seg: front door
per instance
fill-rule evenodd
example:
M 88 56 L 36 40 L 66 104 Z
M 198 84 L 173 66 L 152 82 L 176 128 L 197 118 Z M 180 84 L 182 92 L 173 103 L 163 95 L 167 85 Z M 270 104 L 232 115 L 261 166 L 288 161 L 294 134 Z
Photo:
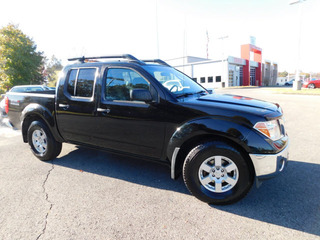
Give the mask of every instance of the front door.
M 163 121 L 165 109 L 158 101 L 157 93 L 150 83 L 140 73 L 133 69 L 125 68 L 109 68 L 105 74 L 102 83 L 102 89 L 101 100 L 97 109 L 96 122 L 96 130 L 93 134 L 95 144 L 104 147 L 119 151 L 156 158 L 160 158 L 162 152 L 165 133 L 165 121 Z M 130 90 L 137 89 L 149 89 L 154 99 L 152 103 L 147 103 L 140 101 L 133 101 L 130 96 Z

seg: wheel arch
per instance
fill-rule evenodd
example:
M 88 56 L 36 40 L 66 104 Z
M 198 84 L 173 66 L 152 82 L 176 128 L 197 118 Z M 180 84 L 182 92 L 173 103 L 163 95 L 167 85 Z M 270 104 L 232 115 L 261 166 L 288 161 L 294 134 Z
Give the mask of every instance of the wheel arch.
M 21 123 L 21 127 L 23 140 L 26 144 L 28 142 L 27 135 L 28 130 L 30 125 L 33 121 L 40 121 L 44 122 L 49 129 L 56 141 L 61 142 L 65 141 L 64 140 L 60 135 L 57 129 L 54 116 L 54 112 L 52 113 L 46 108 L 41 105 L 37 104 L 29 104 L 22 112 L 21 117 L 22 121 Z
M 181 171 L 183 163 L 188 152 L 193 148 L 203 142 L 214 141 L 222 141 L 227 144 L 234 146 L 240 152 L 253 168 L 253 164 L 249 155 L 250 151 L 250 148 L 247 144 L 247 137 L 251 131 L 250 127 L 243 123 L 235 121 L 232 119 L 226 119 L 209 117 L 207 118 L 197 119 L 186 123 L 179 127 L 172 136 L 168 144 L 167 151 L 167 157 L 171 165 L 171 178 L 176 179 Z
M 255 176 L 255 172 L 253 163 L 250 157 L 248 152 L 243 146 L 227 137 L 219 135 L 215 135 L 205 134 L 203 135 L 198 135 L 193 137 L 189 139 L 185 142 L 178 148 L 178 152 L 176 155 L 175 163 L 170 167 L 174 167 L 173 168 L 171 172 L 172 173 L 171 177 L 174 179 L 178 178 L 181 174 L 184 162 L 186 157 L 191 150 L 198 145 L 205 142 L 217 141 L 222 142 L 233 147 L 238 151 L 240 152 L 240 153 L 247 162 L 250 168 L 249 171 L 252 172 L 252 176 Z

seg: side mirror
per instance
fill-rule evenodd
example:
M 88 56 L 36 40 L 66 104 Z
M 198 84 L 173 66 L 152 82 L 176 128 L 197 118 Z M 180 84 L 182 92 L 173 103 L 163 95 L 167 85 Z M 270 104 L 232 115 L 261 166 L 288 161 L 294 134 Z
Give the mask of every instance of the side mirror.
M 152 97 L 152 96 L 149 90 L 147 89 L 134 89 L 130 90 L 130 99 L 134 101 L 134 100 L 136 101 L 151 102 L 153 100 Z
M 209 94 L 213 94 L 214 93 L 214 89 L 207 89 L 207 91 Z

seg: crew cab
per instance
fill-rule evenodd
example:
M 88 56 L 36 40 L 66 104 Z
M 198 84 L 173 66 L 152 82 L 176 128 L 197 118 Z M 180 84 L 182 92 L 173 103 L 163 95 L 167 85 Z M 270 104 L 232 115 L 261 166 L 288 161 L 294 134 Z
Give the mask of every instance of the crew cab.
M 9 119 L 13 125 L 22 129 L 23 141 L 29 144 L 34 155 L 44 161 L 55 159 L 60 153 L 63 142 L 84 145 L 140 158 L 162 162 L 171 168 L 171 179 L 176 179 L 181 174 L 188 189 L 194 196 L 205 202 L 215 204 L 228 204 L 238 201 L 246 195 L 255 181 L 259 183 L 263 180 L 274 176 L 283 171 L 287 163 L 289 140 L 284 125 L 282 109 L 279 105 L 246 97 L 230 95 L 211 94 L 200 85 L 184 74 L 160 60 L 140 60 L 131 55 L 124 55 L 68 59 L 76 62 L 65 67 L 62 71 L 54 93 L 8 93 L 6 103 Z

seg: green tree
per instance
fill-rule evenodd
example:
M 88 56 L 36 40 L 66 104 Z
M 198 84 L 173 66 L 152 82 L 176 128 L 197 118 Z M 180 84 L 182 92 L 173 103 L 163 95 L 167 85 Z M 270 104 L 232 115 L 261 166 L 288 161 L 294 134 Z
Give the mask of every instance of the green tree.
M 58 79 L 59 72 L 62 70 L 63 66 L 61 62 L 62 61 L 58 59 L 53 55 L 49 61 L 47 59 L 46 64 L 45 75 L 47 79 L 48 83 L 48 86 L 55 87 Z
M 303 76 L 306 78 L 310 78 L 310 73 L 302 72 L 299 74 Z
M 285 72 L 280 72 L 278 73 L 278 77 L 287 77 L 288 73 L 287 71 L 283 71 Z
M 0 30 L 0 90 L 5 91 L 13 86 L 17 85 L 30 84 L 41 84 L 44 79 L 43 73 L 44 69 L 44 60 L 43 53 L 36 50 L 37 46 L 35 44 L 33 40 L 26 35 L 15 25 L 10 24 Z

